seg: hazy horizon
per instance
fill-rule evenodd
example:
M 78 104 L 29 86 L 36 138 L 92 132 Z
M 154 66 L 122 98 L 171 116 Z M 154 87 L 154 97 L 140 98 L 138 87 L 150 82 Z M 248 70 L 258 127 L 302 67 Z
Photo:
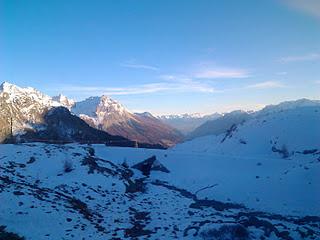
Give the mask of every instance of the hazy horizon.
M 155 116 L 162 117 L 160 116 L 178 115 L 182 115 L 186 114 L 193 115 L 198 115 L 202 117 L 212 115 L 217 113 L 220 114 L 228 113 L 234 111 L 241 110 L 250 112 L 251 111 L 258 111 L 269 105 L 275 105 L 288 101 L 295 101 L 303 99 L 306 99 L 314 101 L 314 100 L 318 100 L 320 99 L 300 98 L 298 99 L 292 99 L 284 101 L 265 104 L 256 105 L 254 109 L 252 106 L 238 105 L 240 106 L 229 106 L 229 108 L 227 108 L 221 111 L 215 111 L 202 113 L 200 112 L 183 112 L 163 113 L 159 113 L 149 112 L 150 113 Z M 148 111 L 143 110 L 129 109 L 115 98 L 110 96 L 107 97 L 109 97 L 123 105 L 129 111 L 133 113 L 141 113 L 148 112 Z M 61 95 L 68 98 L 70 100 L 76 101 L 75 100 L 75 99 L 70 98 L 66 95 L 62 93 L 58 93 L 60 94 L 53 96 L 47 95 L 50 97 L 57 97 Z M 92 96 L 81 99 L 75 102 L 79 102 L 84 101 L 92 97 L 101 97 L 102 95 L 100 96 Z M 23 88 L 34 87 L 30 86 L 19 86 L 17 87 Z M 5 81 L 0 84 L 1 85 L 6 82 L 7 83 L 12 84 L 14 84 L 8 81 Z M 37 90 L 39 89 L 33 88 Z M 108 95 L 103 95 L 106 96 Z

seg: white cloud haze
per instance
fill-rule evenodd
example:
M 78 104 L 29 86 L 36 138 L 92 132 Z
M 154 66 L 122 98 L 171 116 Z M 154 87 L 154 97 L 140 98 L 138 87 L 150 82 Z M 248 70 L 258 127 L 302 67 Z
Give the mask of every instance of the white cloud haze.
M 320 60 L 320 54 L 318 53 L 311 53 L 309 54 L 297 56 L 289 56 L 281 58 L 279 61 L 283 63 L 297 62 L 312 61 Z
M 221 68 L 208 68 L 198 72 L 194 75 L 195 78 L 206 79 L 228 78 L 245 78 L 249 77 L 249 73 L 247 70 L 243 69 L 239 69 Z
M 138 69 L 143 69 L 148 70 L 157 71 L 160 69 L 157 67 L 145 64 L 138 63 L 135 61 L 129 61 L 127 62 L 121 63 L 121 65 L 122 67 Z
M 91 96 L 96 95 L 129 95 L 142 94 L 166 92 L 195 92 L 212 93 L 216 91 L 214 88 L 206 84 L 200 83 L 189 79 L 185 79 L 185 81 L 175 82 L 171 83 L 165 82 L 152 83 L 148 84 L 139 85 L 128 87 L 121 87 L 117 88 L 109 87 L 104 87 L 82 86 L 77 87 L 73 86 L 65 86 L 60 89 L 60 91 L 72 93 L 78 93 L 78 94 Z
M 288 6 L 298 10 L 312 16 L 314 16 L 318 18 L 320 18 L 320 1 L 318 0 L 283 0 Z
M 285 87 L 285 85 L 277 81 L 267 81 L 258 83 L 250 85 L 249 85 L 245 88 L 258 89 L 264 89 L 277 88 L 281 88 Z

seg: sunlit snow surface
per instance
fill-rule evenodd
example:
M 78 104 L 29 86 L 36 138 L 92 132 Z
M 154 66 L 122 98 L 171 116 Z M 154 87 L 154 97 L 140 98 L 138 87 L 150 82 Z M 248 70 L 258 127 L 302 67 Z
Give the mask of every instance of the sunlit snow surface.
M 199 138 L 179 145 L 170 150 L 161 150 L 109 147 L 102 145 L 54 145 L 38 144 L 0 145 L 0 225 L 7 226 L 7 231 L 14 232 L 29 239 L 320 239 L 320 149 L 319 108 L 309 107 L 298 110 L 292 108 L 285 113 L 267 114 L 259 116 L 223 135 Z M 132 166 L 154 155 L 171 173 L 152 171 L 150 176 L 145 176 Z M 226 238 L 222 229 L 227 226 L 239 227 L 237 235 Z M 278 152 L 284 144 L 287 150 L 287 157 Z M 67 164 L 69 171 L 65 171 Z

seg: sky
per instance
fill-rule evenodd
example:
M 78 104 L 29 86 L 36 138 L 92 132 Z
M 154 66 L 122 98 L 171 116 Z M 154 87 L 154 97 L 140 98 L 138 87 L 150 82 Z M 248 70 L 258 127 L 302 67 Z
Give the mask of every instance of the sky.
M 52 0 L 48 1 L 36 0 L 0 0 L 0 82 L 7 81 L 20 86 L 31 86 L 51 96 L 61 93 L 71 98 L 82 100 L 90 96 L 108 95 L 119 101 L 132 111 L 148 111 L 156 115 L 166 114 L 227 112 L 236 109 L 253 110 L 258 109 L 265 105 L 302 98 L 319 99 L 320 89 L 320 0 L 227 0 L 223 1 L 209 0 L 92 0 Z

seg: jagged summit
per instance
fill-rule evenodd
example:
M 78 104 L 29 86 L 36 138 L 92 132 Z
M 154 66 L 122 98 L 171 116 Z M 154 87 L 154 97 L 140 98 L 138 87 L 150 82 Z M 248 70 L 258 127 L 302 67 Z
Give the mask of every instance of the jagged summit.
M 0 91 L 3 92 L 9 93 L 20 92 L 34 92 L 37 91 L 33 88 L 29 87 L 23 88 L 16 85 L 8 82 L 6 81 L 4 81 L 0 86 Z
M 18 87 L 16 85 L 11 83 L 7 81 L 3 81 L 0 85 L 0 89 L 1 89 L 12 86 Z
M 75 103 L 72 109 L 73 112 L 78 115 L 82 114 L 86 115 L 90 117 L 97 117 L 97 116 L 114 114 L 125 115 L 131 112 L 130 111 L 126 109 L 123 105 L 109 97 L 109 96 L 104 95 L 100 97 L 96 96 L 94 97 L 90 97 L 82 101 Z
M 111 114 L 115 112 L 121 115 L 129 115 L 127 114 L 131 112 L 127 109 L 120 103 L 115 100 L 112 99 L 108 96 L 104 95 L 100 98 L 100 102 L 97 110 L 100 112 L 104 112 L 107 114 Z
M 104 142 L 114 138 L 122 141 L 126 143 L 130 143 L 127 139 L 117 136 L 112 136 L 106 132 L 100 131 L 91 127 L 78 117 L 70 113 L 69 109 L 75 102 L 62 95 L 52 98 L 33 88 L 22 88 L 7 82 L 1 83 L 0 100 L 0 142 L 15 141 L 65 141 L 69 142 L 76 141 L 83 141 Z
M 29 92 L 38 92 L 37 90 L 31 87 L 20 87 L 16 85 L 6 81 L 4 81 L 0 86 L 0 90 L 4 92 L 8 92 L 19 91 L 24 92 L 22 91 Z
M 60 106 L 61 104 L 53 100 L 50 96 L 46 95 L 34 88 L 30 87 L 20 87 L 16 85 L 12 84 L 8 82 L 3 82 L 0 86 L 0 96 L 4 98 L 6 102 L 15 102 L 19 103 L 21 99 L 22 100 L 24 100 L 19 104 L 25 105 L 32 104 L 36 104 L 48 107 L 56 106 Z
M 77 103 L 72 107 L 71 111 L 79 116 L 91 126 L 105 131 L 112 134 L 126 137 L 133 140 L 155 144 L 159 143 L 165 146 L 170 146 L 182 140 L 182 135 L 174 129 L 163 123 L 158 119 L 149 114 L 139 114 L 133 113 L 123 106 L 122 104 L 106 95 L 99 97 L 91 97 Z
M 64 95 L 62 94 L 60 94 L 57 96 L 52 97 L 53 100 L 60 103 L 63 106 L 69 109 L 70 110 L 75 103 L 75 100 L 71 99 L 70 99 Z
M 7 82 L 3 82 L 0 87 L 0 121 L 1 125 L 0 138 L 0 142 L 4 140 L 8 135 L 10 131 L 10 123 L 8 120 L 8 116 L 12 117 L 13 122 L 13 126 L 12 126 L 14 134 L 19 134 L 23 132 L 27 129 L 34 129 L 34 126 L 42 122 L 42 117 L 45 112 L 52 107 L 61 106 L 58 102 L 53 101 L 52 98 L 44 94 L 33 88 L 29 87 L 23 88 Z

